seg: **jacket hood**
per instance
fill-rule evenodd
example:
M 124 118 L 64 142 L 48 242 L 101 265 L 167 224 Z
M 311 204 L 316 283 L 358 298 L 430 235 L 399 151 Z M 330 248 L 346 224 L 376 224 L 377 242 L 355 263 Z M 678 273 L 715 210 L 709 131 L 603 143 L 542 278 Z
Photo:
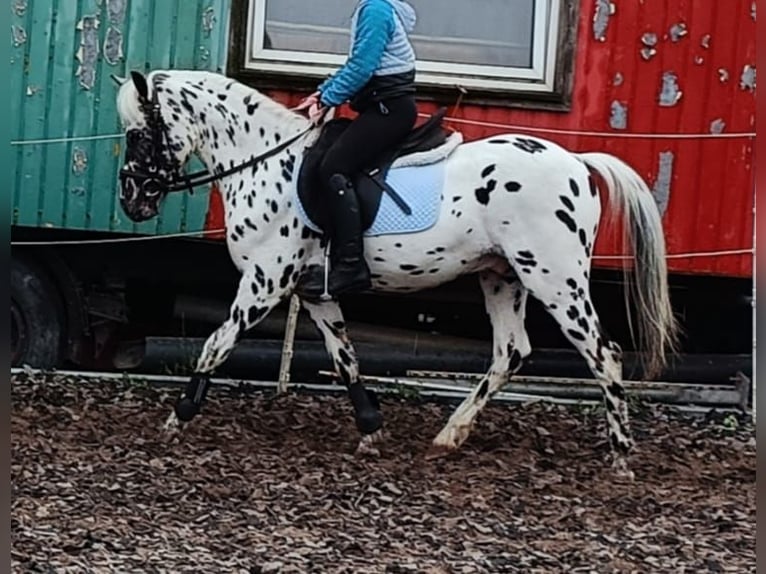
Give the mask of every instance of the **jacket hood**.
M 406 32 L 409 33 L 414 29 L 417 19 L 416 13 L 413 7 L 404 0 L 387 0 L 392 6 L 397 14 L 400 18 Z

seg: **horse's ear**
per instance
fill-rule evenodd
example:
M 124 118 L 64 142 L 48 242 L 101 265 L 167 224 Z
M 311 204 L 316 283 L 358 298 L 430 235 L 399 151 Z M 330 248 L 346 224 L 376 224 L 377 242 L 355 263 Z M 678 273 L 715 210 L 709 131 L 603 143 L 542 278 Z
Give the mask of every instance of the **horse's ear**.
M 118 76 L 114 74 L 110 74 L 111 79 L 113 80 L 118 87 L 122 86 L 123 84 L 127 82 L 127 78 Z
M 148 100 L 148 87 L 146 79 L 140 72 L 135 71 L 131 71 L 131 77 L 139 95 L 139 98 L 144 101 Z

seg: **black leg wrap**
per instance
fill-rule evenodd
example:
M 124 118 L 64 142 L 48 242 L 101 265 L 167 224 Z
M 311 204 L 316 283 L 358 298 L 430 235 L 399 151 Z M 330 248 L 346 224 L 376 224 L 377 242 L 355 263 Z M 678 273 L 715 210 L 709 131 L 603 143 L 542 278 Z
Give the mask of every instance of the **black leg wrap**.
M 382 415 L 378 407 L 379 405 L 377 398 L 374 393 L 365 389 L 361 383 L 356 383 L 349 386 L 349 396 L 354 408 L 357 427 L 362 434 L 371 434 L 382 428 Z
M 206 374 L 194 374 L 187 386 L 185 392 L 176 403 L 175 408 L 175 413 L 178 419 L 184 422 L 192 420 L 199 412 L 202 404 L 206 398 L 210 382 L 210 377 Z

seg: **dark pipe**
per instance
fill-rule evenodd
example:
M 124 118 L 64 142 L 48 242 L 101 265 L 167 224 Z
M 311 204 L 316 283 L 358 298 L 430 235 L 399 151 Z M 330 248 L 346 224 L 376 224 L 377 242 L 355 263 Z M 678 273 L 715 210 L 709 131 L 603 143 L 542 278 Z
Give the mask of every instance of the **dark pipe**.
M 489 369 L 491 358 L 488 353 L 473 352 L 453 347 L 414 350 L 410 347 L 360 342 L 355 344 L 362 374 L 373 376 L 405 376 L 408 370 L 427 370 L 472 373 L 483 373 Z M 120 369 L 163 374 L 191 374 L 205 339 L 148 338 L 142 342 L 124 347 L 115 357 L 115 366 Z M 752 366 L 752 355 L 687 355 L 679 360 L 656 380 L 668 382 L 686 382 L 718 384 L 735 384 L 730 380 L 738 371 L 751 378 Z M 282 350 L 282 340 L 246 340 L 240 342 L 223 365 L 216 370 L 216 375 L 247 379 L 274 380 L 278 379 Z M 533 352 L 525 361 L 520 375 L 581 378 L 593 378 L 584 361 L 573 351 L 541 349 Z M 327 382 L 317 374 L 321 370 L 333 370 L 331 361 L 322 343 L 313 341 L 296 341 L 292 361 L 291 380 L 305 382 Z M 636 354 L 626 353 L 624 371 L 626 381 L 641 378 L 630 374 L 640 372 L 636 364 Z

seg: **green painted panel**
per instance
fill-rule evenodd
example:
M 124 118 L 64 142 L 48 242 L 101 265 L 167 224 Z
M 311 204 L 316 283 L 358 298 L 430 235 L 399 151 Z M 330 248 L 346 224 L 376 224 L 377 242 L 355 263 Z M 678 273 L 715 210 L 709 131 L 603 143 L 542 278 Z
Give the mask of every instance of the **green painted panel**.
M 11 132 L 14 160 L 11 173 L 13 223 L 24 226 L 162 234 L 201 230 L 209 201 L 206 193 L 175 194 L 168 198 L 159 219 L 136 225 L 125 216 L 118 204 L 118 170 L 122 162 L 123 140 L 115 106 L 116 87 L 109 75 L 125 76 L 133 69 L 147 72 L 155 68 L 226 70 L 230 0 L 17 0 L 11 14 L 14 43 L 11 47 Z M 201 169 L 200 163 L 195 160 L 190 169 Z

